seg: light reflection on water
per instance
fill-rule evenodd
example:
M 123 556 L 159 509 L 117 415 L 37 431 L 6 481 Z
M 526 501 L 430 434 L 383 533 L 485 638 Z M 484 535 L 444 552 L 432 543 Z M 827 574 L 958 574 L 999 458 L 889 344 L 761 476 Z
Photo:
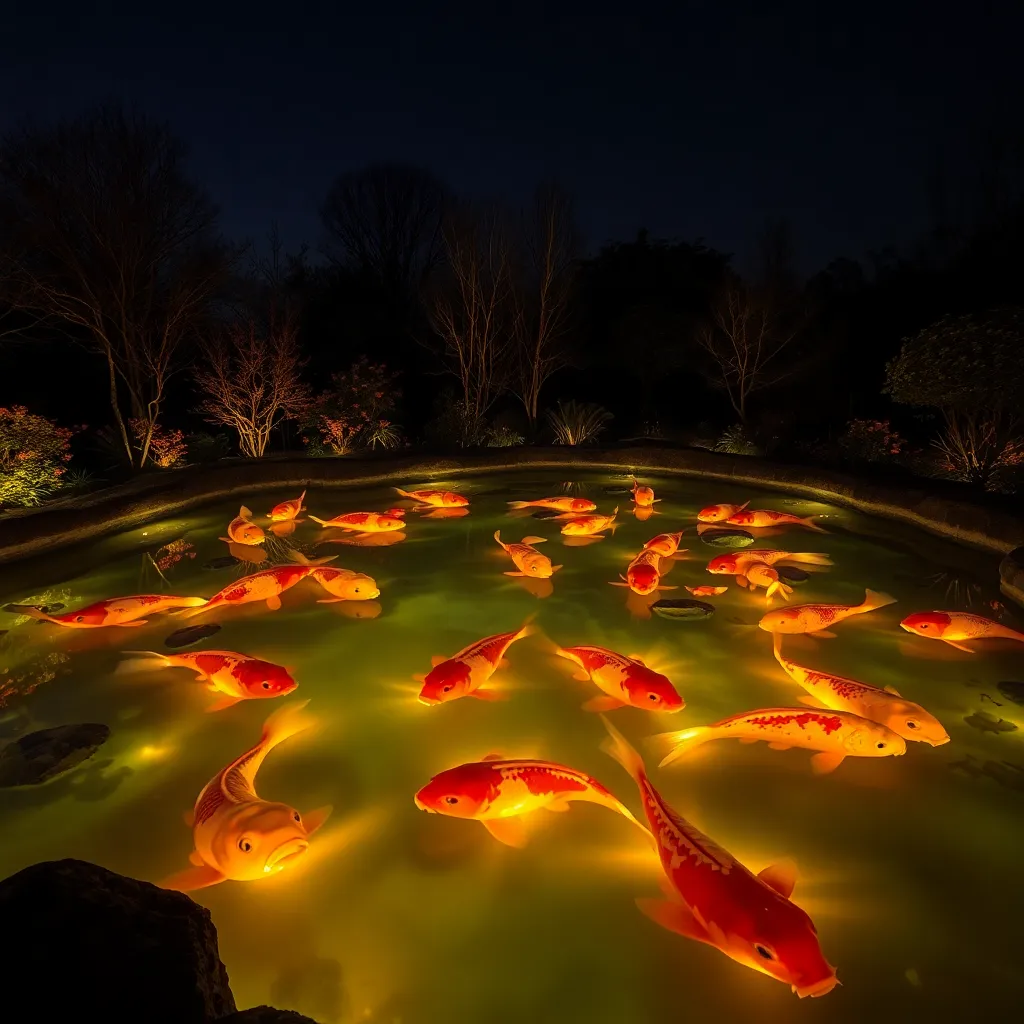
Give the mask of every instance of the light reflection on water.
M 333 564 L 374 575 L 383 593 L 376 603 L 321 605 L 313 582 L 286 592 L 277 614 L 258 604 L 208 615 L 224 628 L 198 647 L 240 650 L 289 667 L 319 726 L 275 748 L 260 771 L 257 789 L 306 811 L 330 802 L 335 813 L 291 869 L 257 883 L 225 883 L 193 894 L 213 913 L 237 1002 L 292 1006 L 322 1021 L 437 1022 L 740 1020 L 837 1022 L 996 1019 L 1024 995 L 1018 931 L 1023 914 L 1024 793 L 1013 784 L 1024 761 L 1024 709 L 999 694 L 998 682 L 1024 678 L 1024 655 L 1009 644 L 992 644 L 973 657 L 901 632 L 899 618 L 969 592 L 975 612 L 994 599 L 995 560 L 800 499 L 687 480 L 655 480 L 659 515 L 646 524 L 627 514 L 629 478 L 597 473 L 573 482 L 605 512 L 619 504 L 621 528 L 596 545 L 563 545 L 558 521 L 507 516 L 504 501 L 560 493 L 558 476 L 527 475 L 435 484 L 471 495 L 469 516 L 408 516 L 409 528 L 385 544 L 321 543 L 356 539 L 306 522 L 264 548 L 272 563 L 287 543 L 339 557 Z M 251 701 L 208 715 L 209 695 L 183 670 L 133 677 L 113 675 L 122 649 L 158 650 L 187 617 L 162 614 L 140 629 L 66 630 L 4 613 L 0 626 L 0 736 L 71 722 L 105 722 L 113 735 L 90 762 L 44 786 L 0 791 L 0 876 L 40 860 L 75 856 L 155 881 L 186 866 L 192 839 L 182 817 L 210 777 L 254 742 L 275 702 Z M 580 705 L 598 692 L 552 653 L 555 645 L 598 644 L 641 657 L 673 679 L 688 705 L 677 715 L 614 711 L 614 721 L 646 755 L 655 783 L 674 806 L 754 871 L 786 856 L 801 869 L 794 900 L 810 912 L 843 985 L 821 1000 L 798 1002 L 785 986 L 743 968 L 713 950 L 660 930 L 635 910 L 634 897 L 658 895 L 658 864 L 633 825 L 597 806 L 577 803 L 569 814 L 539 814 L 526 850 L 503 848 L 479 824 L 424 814 L 413 806 L 414 791 L 442 769 L 492 753 L 555 759 L 592 773 L 636 811 L 633 781 L 598 749 L 604 730 Z M 660 772 L 645 738 L 758 707 L 795 704 L 802 693 L 773 662 L 770 636 L 755 627 L 765 601 L 731 585 L 708 621 L 671 621 L 650 615 L 648 600 L 610 586 L 650 535 L 682 527 L 689 554 L 671 566 L 671 585 L 718 583 L 703 567 L 720 550 L 701 543 L 693 527 L 700 506 L 752 498 L 752 506 L 828 514 L 827 537 L 797 529 L 774 534 L 766 546 L 828 552 L 836 567 L 797 586 L 793 601 L 859 602 L 865 586 L 893 593 L 898 604 L 839 624 L 836 639 L 789 638 L 786 653 L 806 664 L 896 688 L 940 718 L 952 740 L 940 749 L 913 743 L 904 758 L 847 760 L 829 777 L 811 775 L 808 752 L 716 742 Z M 0 604 L 47 595 L 68 607 L 163 586 L 141 555 L 183 536 L 197 552 L 163 570 L 173 592 L 209 596 L 239 572 L 202 568 L 228 551 L 218 538 L 237 511 L 237 501 L 96 543 L 87 556 L 63 554 L 0 572 Z M 515 645 L 496 683 L 511 699 L 420 706 L 412 676 L 484 635 L 515 629 L 534 611 L 540 633 Z M 566 567 L 546 582 L 503 576 L 511 564 L 492 539 L 499 527 L 505 540 L 544 534 L 544 553 Z M 310 492 L 306 503 L 317 516 L 393 507 L 390 490 Z

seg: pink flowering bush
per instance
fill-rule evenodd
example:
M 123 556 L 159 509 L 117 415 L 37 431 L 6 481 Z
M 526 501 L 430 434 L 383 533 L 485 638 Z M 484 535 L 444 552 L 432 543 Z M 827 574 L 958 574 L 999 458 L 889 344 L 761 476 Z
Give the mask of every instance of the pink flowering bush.
M 854 419 L 849 422 L 845 432 L 839 440 L 848 457 L 856 461 L 878 462 L 892 460 L 906 452 L 907 442 L 890 425 L 889 421 Z
M 0 507 L 19 505 L 37 505 L 62 485 L 67 463 L 71 458 L 70 440 L 81 428 L 65 428 L 42 416 L 31 414 L 25 406 L 0 407 Z

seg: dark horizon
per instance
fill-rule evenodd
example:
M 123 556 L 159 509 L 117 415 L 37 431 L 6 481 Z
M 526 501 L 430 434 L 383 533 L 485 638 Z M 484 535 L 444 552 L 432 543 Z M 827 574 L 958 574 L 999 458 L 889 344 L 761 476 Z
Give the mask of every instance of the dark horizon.
M 972 136 L 1024 98 L 1011 53 L 1024 18 L 973 11 L 970 24 L 931 10 L 926 23 L 907 5 L 871 5 L 847 25 L 839 14 L 790 3 L 783 13 L 696 3 L 654 19 L 545 17 L 519 9 L 516 20 L 482 17 L 474 23 L 434 13 L 350 18 L 335 10 L 296 12 L 291 23 L 249 7 L 243 19 L 180 16 L 172 26 L 150 11 L 98 20 L 77 9 L 17 12 L 8 19 L 8 54 L 0 67 L 0 87 L 11 100 L 0 120 L 5 133 L 25 117 L 48 122 L 113 98 L 168 122 L 190 148 L 190 168 L 220 206 L 225 235 L 260 243 L 274 221 L 288 250 L 321 242 L 318 209 L 334 176 L 379 161 L 403 161 L 428 167 L 460 195 L 522 201 L 540 179 L 557 179 L 573 194 L 589 251 L 611 240 L 632 240 L 643 227 L 654 237 L 705 241 L 747 267 L 756 230 L 768 217 L 791 220 L 800 272 L 813 273 L 835 258 L 911 244 L 928 222 L 927 182 L 939 151 L 971 157 Z

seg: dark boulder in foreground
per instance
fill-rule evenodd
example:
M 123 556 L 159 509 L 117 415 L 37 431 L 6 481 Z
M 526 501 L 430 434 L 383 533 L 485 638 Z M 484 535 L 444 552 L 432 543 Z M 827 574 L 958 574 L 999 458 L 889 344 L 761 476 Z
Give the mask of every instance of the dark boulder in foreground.
M 65 725 L 36 731 L 22 736 L 0 749 L 0 788 L 40 784 L 70 770 L 93 755 L 109 739 L 110 731 L 106 725 L 95 723 Z
M 0 881 L 0 988 L 5 1002 L 15 998 L 32 1011 L 17 1019 L 41 1021 L 102 1021 L 106 1024 L 203 1024 L 236 1013 L 225 967 L 219 957 L 216 931 L 208 911 L 185 895 L 125 877 L 89 863 L 70 859 L 36 864 Z M 231 1016 L 235 1022 L 285 1020 L 293 1018 Z
M 263 1005 L 235 1013 L 219 1020 L 216 1024 L 318 1024 L 310 1018 L 293 1011 L 277 1009 L 272 1007 Z

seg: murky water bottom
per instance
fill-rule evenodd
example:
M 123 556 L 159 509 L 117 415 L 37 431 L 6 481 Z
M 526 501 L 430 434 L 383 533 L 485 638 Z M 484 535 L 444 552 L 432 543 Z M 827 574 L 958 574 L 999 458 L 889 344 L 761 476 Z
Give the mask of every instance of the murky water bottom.
M 288 666 L 295 677 L 318 726 L 273 750 L 256 778 L 259 793 L 306 810 L 333 803 L 335 813 L 292 869 L 256 883 L 227 882 L 192 894 L 211 910 L 238 1006 L 269 1002 L 321 1020 L 414 1024 L 489 1022 L 839 1021 L 1004 1020 L 1024 995 L 1019 923 L 1024 919 L 1024 712 L 997 684 L 1024 679 L 1024 649 L 996 641 L 972 656 L 900 631 L 898 621 L 911 611 L 967 606 L 992 615 L 996 559 L 818 503 L 696 480 L 655 478 L 659 515 L 643 523 L 627 514 L 615 536 L 588 546 L 564 546 L 556 522 L 509 516 L 505 501 L 560 493 L 562 476 L 525 473 L 437 483 L 470 495 L 471 514 L 458 520 L 409 516 L 407 540 L 379 548 L 314 542 L 341 538 L 306 521 L 269 554 L 293 543 L 377 578 L 382 593 L 376 605 L 317 604 L 323 592 L 309 580 L 287 592 L 277 613 L 259 604 L 207 614 L 224 628 L 197 647 L 237 650 Z M 695 514 L 706 503 L 749 499 L 754 507 L 826 515 L 827 537 L 794 527 L 758 545 L 830 553 L 836 567 L 799 585 L 793 601 L 860 602 L 865 586 L 891 593 L 899 603 L 839 624 L 836 639 L 793 638 L 786 652 L 803 663 L 895 688 L 939 717 L 952 739 L 940 749 L 913 743 L 904 758 L 847 759 L 833 775 L 813 776 L 808 752 L 719 742 L 663 771 L 648 753 L 653 780 L 673 806 L 755 872 L 781 857 L 794 857 L 801 872 L 793 898 L 810 913 L 843 986 L 821 999 L 799 1001 L 786 986 L 736 964 L 718 952 L 657 928 L 632 902 L 658 893 L 659 863 L 634 826 L 601 807 L 576 803 L 567 815 L 541 813 L 531 844 L 519 851 L 499 844 L 477 823 L 424 814 L 412 796 L 434 773 L 492 752 L 558 761 L 592 773 L 638 812 L 634 783 L 600 748 L 602 723 L 579 707 L 597 688 L 574 680 L 552 645 L 597 644 L 642 657 L 672 678 L 688 705 L 678 716 L 623 709 L 611 717 L 642 751 L 648 736 L 760 707 L 796 705 L 801 692 L 773 662 L 770 636 L 755 627 L 765 602 L 732 584 L 708 621 L 668 622 L 611 585 L 643 542 L 662 530 L 685 528 L 689 559 L 676 563 L 664 581 L 678 586 L 730 581 L 703 571 L 715 553 L 694 534 Z M 163 613 L 139 629 L 68 630 L 0 613 L 0 738 L 74 721 L 107 723 L 112 736 L 90 761 L 47 785 L 0 790 L 0 877 L 37 861 L 74 856 L 153 882 L 188 866 L 192 835 L 182 818 L 209 779 L 257 740 L 264 719 L 281 702 L 252 700 L 209 715 L 212 696 L 183 669 L 124 677 L 113 673 L 125 649 L 165 650 L 164 638 L 191 620 Z M 0 572 L 0 599 L 80 605 L 111 596 L 159 591 L 207 597 L 252 567 L 202 568 L 228 551 L 219 538 L 238 508 L 222 505 Z M 482 636 L 515 629 L 534 611 L 540 632 L 509 650 L 510 667 L 494 677 L 511 699 L 422 706 L 412 676 Z M 563 566 L 545 598 L 502 573 L 512 567 L 491 537 L 498 527 L 507 541 L 534 533 L 551 538 L 543 550 Z M 318 516 L 395 506 L 395 494 L 383 488 L 365 492 L 313 491 L 306 504 Z M 625 476 L 591 473 L 573 482 L 603 510 L 632 508 Z M 190 545 L 173 564 L 159 552 L 165 584 L 146 553 L 180 538 Z M 294 494 L 247 495 L 258 514 Z

